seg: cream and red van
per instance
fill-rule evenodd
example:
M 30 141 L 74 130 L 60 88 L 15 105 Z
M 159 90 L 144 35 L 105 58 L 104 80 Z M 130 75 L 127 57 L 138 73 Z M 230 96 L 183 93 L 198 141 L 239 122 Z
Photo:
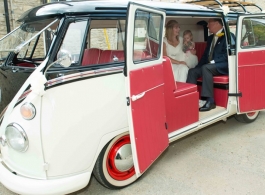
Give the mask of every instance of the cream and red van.
M 60 2 L 43 5 L 29 10 L 19 19 L 22 25 L 0 40 L 0 50 L 1 68 L 0 72 L 1 102 L 0 106 L 2 110 L 0 132 L 1 147 L 0 180 L 3 185 L 12 191 L 21 194 L 67 194 L 85 187 L 88 183 L 92 174 L 106 187 L 116 189 L 129 185 L 142 175 L 168 146 L 171 142 L 221 120 L 225 120 L 233 114 L 237 120 L 248 123 L 253 121 L 258 117 L 259 111 L 265 109 L 265 94 L 261 87 L 265 85 L 265 39 L 264 35 L 265 25 L 265 13 L 252 14 L 247 11 L 248 6 L 256 6 L 251 3 L 223 1 L 219 0 L 208 4 L 202 1 L 196 1 L 197 6 L 190 3 L 172 3 L 148 1 L 129 2 L 125 1 L 100 1 Z M 189 28 L 194 36 L 198 58 L 200 58 L 205 48 L 208 35 L 207 22 L 209 18 L 222 18 L 227 38 L 227 52 L 229 63 L 229 76 L 214 77 L 214 95 L 217 105 L 216 109 L 202 113 L 198 111 L 201 80 L 196 85 L 174 81 L 170 59 L 162 56 L 162 49 L 165 23 L 172 19 L 178 20 L 182 32 Z M 230 32 L 236 33 L 236 40 L 231 39 Z

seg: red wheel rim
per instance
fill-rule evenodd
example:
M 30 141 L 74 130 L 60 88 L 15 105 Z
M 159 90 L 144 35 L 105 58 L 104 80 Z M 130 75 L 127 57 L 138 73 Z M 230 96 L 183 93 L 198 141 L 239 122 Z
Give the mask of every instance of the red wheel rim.
M 250 117 L 251 117 L 255 115 L 257 113 L 255 112 L 250 112 L 246 114 Z
M 135 174 L 135 170 L 133 165 L 129 170 L 123 171 L 118 170 L 115 164 L 115 158 L 118 151 L 121 147 L 127 144 L 130 144 L 130 139 L 129 134 L 118 139 L 113 145 L 110 149 L 109 153 L 108 153 L 106 165 L 107 165 L 107 169 L 109 174 L 113 179 L 118 180 L 120 181 L 125 180 L 131 177 Z

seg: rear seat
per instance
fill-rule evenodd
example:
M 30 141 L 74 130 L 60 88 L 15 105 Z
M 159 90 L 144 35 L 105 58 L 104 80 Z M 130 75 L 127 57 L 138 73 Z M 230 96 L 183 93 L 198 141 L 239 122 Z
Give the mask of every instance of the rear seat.
M 227 75 L 223 75 L 221 76 L 215 76 L 213 77 L 214 87 L 214 97 L 216 105 L 223 107 L 226 107 L 228 102 L 228 96 L 229 80 L 229 76 Z M 200 60 L 203 54 L 207 44 L 207 42 L 197 42 L 196 44 L 195 42 L 195 47 L 197 54 L 199 60 Z M 198 80 L 197 78 L 198 90 L 200 94 L 201 92 L 202 78 L 199 78 Z
M 102 50 L 97 48 L 92 48 L 88 49 L 85 49 L 82 62 L 82 66 L 96 64 L 98 64 L 100 55 L 101 55 Z
M 85 49 L 82 64 L 82 66 L 84 66 L 96 64 L 101 64 L 115 62 L 123 62 L 124 60 L 124 51 L 122 50 L 103 50 L 95 48 L 91 48 L 89 49 Z M 134 60 L 141 60 L 150 58 L 144 51 L 136 50 L 134 52 Z
M 206 48 L 207 44 L 207 42 L 195 42 L 196 56 L 197 54 L 198 60 L 200 60 Z
M 120 62 L 124 61 L 124 51 L 122 50 L 103 50 L 100 56 L 99 63 L 100 64 L 102 64 L 112 62 Z
M 196 56 L 197 54 L 198 60 L 200 60 L 206 48 L 207 44 L 207 42 L 195 42 Z M 223 75 L 221 76 L 215 76 L 213 77 L 214 83 L 223 84 L 227 84 L 229 83 L 229 79 L 228 75 Z M 200 78 L 196 81 L 201 82 L 202 82 L 202 78 Z
M 229 76 L 227 75 L 223 75 L 221 76 L 214 76 L 213 79 L 214 83 L 223 84 L 228 84 L 229 82 Z M 201 82 L 202 82 L 202 78 L 200 78 L 196 81 Z
M 152 40 L 149 40 L 149 44 L 147 44 L 147 49 L 146 47 L 147 51 L 149 51 L 150 54 L 148 55 L 152 55 L 150 57 L 156 58 L 158 53 L 159 45 L 159 44 Z

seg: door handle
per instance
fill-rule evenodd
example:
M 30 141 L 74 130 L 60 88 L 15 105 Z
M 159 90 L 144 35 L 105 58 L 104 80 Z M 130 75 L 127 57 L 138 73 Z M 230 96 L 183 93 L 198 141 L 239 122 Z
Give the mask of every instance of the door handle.
M 131 101 L 135 101 L 141 98 L 145 95 L 145 92 L 143 92 L 137 95 L 133 95 L 131 99 L 133 100 Z

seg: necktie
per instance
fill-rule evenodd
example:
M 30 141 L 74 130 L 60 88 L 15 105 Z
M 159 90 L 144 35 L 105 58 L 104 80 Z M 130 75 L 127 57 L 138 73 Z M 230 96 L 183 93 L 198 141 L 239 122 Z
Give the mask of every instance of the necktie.
M 210 52 L 208 58 L 209 63 L 212 59 L 213 53 L 213 52 L 215 44 L 215 37 L 214 35 L 212 40 Z

